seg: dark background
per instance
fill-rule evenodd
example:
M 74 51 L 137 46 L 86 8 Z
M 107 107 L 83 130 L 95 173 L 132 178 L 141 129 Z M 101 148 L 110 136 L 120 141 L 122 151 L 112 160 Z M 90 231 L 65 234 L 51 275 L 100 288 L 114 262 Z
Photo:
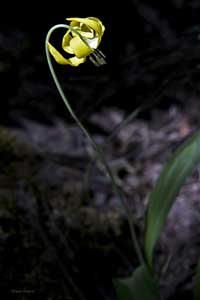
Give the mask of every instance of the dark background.
M 78 16 L 82 17 L 91 16 L 99 17 L 105 25 L 106 29 L 100 48 L 105 54 L 107 58 L 107 65 L 98 69 L 89 62 L 77 68 L 55 66 L 67 95 L 76 112 L 82 119 L 86 120 L 92 111 L 98 110 L 103 106 L 117 106 L 121 107 L 129 112 L 139 105 L 143 104 L 154 105 L 151 101 L 167 79 L 169 80 L 167 92 L 158 105 L 165 107 L 174 102 L 183 102 L 176 94 L 180 84 L 191 93 L 198 86 L 193 87 L 194 80 L 193 73 L 197 76 L 199 42 L 198 38 L 200 7 L 199 1 L 133 1 L 109 2 L 103 1 L 96 3 L 90 1 L 82 2 L 71 3 L 63 1 L 48 3 L 45 7 L 36 2 L 14 3 L 4 3 L 1 12 L 0 50 L 1 66 L 0 74 L 1 90 L 1 123 L 13 122 L 17 124 L 20 115 L 26 116 L 50 122 L 51 114 L 56 114 L 68 117 L 54 85 L 47 65 L 44 48 L 44 43 L 47 32 L 53 25 L 66 22 L 66 18 L 72 16 Z M 62 38 L 63 32 L 58 30 L 58 40 Z

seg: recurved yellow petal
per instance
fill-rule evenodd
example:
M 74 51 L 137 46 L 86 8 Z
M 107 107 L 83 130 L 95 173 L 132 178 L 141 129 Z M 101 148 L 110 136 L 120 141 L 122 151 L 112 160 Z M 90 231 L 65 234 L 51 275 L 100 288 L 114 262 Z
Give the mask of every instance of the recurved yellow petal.
M 68 30 L 66 34 L 63 36 L 62 45 L 63 50 L 70 54 L 74 54 L 74 53 L 70 45 L 70 42 L 72 38 L 70 30 Z
M 49 42 L 48 44 L 48 48 L 52 56 L 53 56 L 57 63 L 61 64 L 62 65 L 66 65 L 77 66 L 82 63 L 86 61 L 84 60 L 87 58 L 80 58 L 80 59 L 76 57 L 75 56 L 68 59 L 64 58 L 59 52 L 60 51 L 57 51 L 55 47 L 53 47 Z
M 70 26 L 74 26 L 76 24 L 77 27 L 79 22 L 86 25 L 94 30 L 98 35 L 102 36 L 104 32 L 105 28 L 101 21 L 98 19 L 93 17 L 90 17 L 86 18 L 67 18 L 68 21 L 71 21 Z M 77 23 L 74 23 L 75 22 Z
M 70 42 L 70 46 L 74 53 L 78 58 L 82 58 L 87 56 L 91 54 L 93 51 L 93 49 L 81 40 L 80 37 L 76 36 L 78 37 L 73 37 Z
M 80 58 L 80 59 L 75 56 L 73 57 L 72 57 L 68 59 L 70 62 L 71 66 L 77 66 L 85 62 L 86 58 Z

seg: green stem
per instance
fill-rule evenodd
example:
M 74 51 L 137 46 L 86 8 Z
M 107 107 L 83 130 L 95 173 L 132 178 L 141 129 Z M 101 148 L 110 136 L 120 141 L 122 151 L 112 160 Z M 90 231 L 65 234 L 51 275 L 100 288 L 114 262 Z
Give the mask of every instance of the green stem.
M 54 30 L 60 28 L 67 28 L 74 32 L 86 43 L 87 43 L 81 35 L 73 28 L 65 24 L 57 24 L 51 28 L 47 34 L 45 42 L 45 45 L 46 55 L 51 74 L 62 99 L 63 99 L 64 103 L 72 117 L 81 129 L 88 139 L 93 147 L 97 155 L 97 156 L 105 168 L 105 169 L 111 180 L 112 185 L 115 192 L 116 192 L 120 199 L 121 203 L 126 211 L 129 225 L 133 244 L 139 260 L 141 264 L 142 263 L 144 262 L 144 258 L 138 241 L 137 239 L 135 230 L 133 217 L 129 206 L 123 195 L 122 191 L 121 190 L 117 184 L 112 171 L 108 163 L 105 158 L 101 149 L 92 137 L 84 126 L 79 120 L 72 109 L 67 99 L 63 90 L 55 73 L 48 48 L 48 44 L 51 35 Z

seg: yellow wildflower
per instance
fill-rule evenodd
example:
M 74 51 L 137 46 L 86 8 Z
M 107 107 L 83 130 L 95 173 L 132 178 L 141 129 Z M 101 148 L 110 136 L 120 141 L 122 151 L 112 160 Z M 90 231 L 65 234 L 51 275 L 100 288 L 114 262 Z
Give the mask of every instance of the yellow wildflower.
M 100 65 L 105 63 L 104 56 L 99 50 L 96 50 L 100 44 L 105 28 L 101 21 L 97 18 L 93 17 L 88 17 L 86 18 L 67 18 L 68 22 L 69 20 L 71 25 L 67 26 L 69 28 L 66 33 L 63 37 L 62 42 L 62 46 L 63 50 L 72 56 L 68 58 L 64 58 L 62 54 L 59 52 L 48 42 L 48 48 L 50 52 L 56 61 L 56 62 L 60 64 L 65 65 L 77 66 L 85 61 L 88 55 L 95 64 Z M 94 58 L 90 55 L 93 54 Z

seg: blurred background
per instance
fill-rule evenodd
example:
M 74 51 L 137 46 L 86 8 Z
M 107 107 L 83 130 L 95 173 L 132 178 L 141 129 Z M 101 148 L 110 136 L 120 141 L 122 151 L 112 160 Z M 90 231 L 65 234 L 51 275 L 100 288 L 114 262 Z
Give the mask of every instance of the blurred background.
M 106 29 L 99 49 L 106 55 L 107 64 L 98 69 L 89 61 L 75 68 L 53 64 L 69 102 L 80 119 L 99 143 L 103 142 L 117 125 L 135 109 L 141 109 L 133 123 L 120 132 L 105 150 L 105 155 L 113 167 L 135 214 L 138 233 L 142 237 L 144 211 L 148 193 L 152 187 L 165 160 L 189 133 L 199 128 L 200 90 L 200 1 L 196 0 L 140 0 L 108 1 L 103 0 L 98 2 L 88 1 L 22 2 L 3 2 L 0 12 L 0 95 L 1 99 L 0 118 L 0 274 L 0 291 L 6 300 L 10 295 L 14 299 L 36 299 L 112 300 L 116 297 L 111 278 L 129 275 L 138 262 L 131 244 L 126 215 L 113 193 L 110 183 L 97 168 L 93 168 L 88 178 L 88 166 L 94 154 L 88 142 L 81 133 L 67 111 L 52 79 L 45 55 L 45 40 L 48 30 L 54 25 L 67 22 L 67 17 L 99 17 Z M 199 221 L 192 217 L 194 207 L 200 214 L 198 172 L 194 176 L 193 185 L 188 185 L 171 217 L 170 222 L 162 238 L 157 253 L 158 259 L 157 271 L 163 262 L 163 257 L 173 252 L 172 264 L 160 282 L 164 300 L 190 298 L 195 262 L 199 254 L 200 242 L 196 239 L 199 234 Z M 59 49 L 63 33 L 61 29 L 52 43 Z M 189 209 L 186 203 L 189 197 L 194 201 Z M 181 222 L 176 222 L 179 215 Z
M 191 87 L 192 91 L 198 88 L 193 86 L 194 80 L 192 71 L 198 67 L 199 31 L 199 18 L 200 6 L 198 1 L 171 0 L 164 3 L 157 1 L 144 1 L 128 0 L 123 3 L 112 3 L 108 6 L 106 2 L 96 3 L 89 1 L 77 3 L 75 10 L 72 3 L 62 1 L 41 7 L 38 2 L 22 4 L 20 1 L 12 4 L 4 3 L 1 12 L 1 35 L 0 44 L 1 66 L 1 93 L 2 97 L 1 116 L 1 122 L 5 123 L 17 121 L 20 114 L 35 118 L 39 118 L 44 121 L 50 121 L 51 113 L 67 115 L 60 99 L 55 99 L 58 95 L 50 75 L 45 57 L 44 44 L 46 35 L 51 26 L 60 23 L 65 23 L 67 17 L 74 16 L 82 17 L 95 15 L 101 19 L 106 28 L 105 35 L 102 41 L 101 48 L 107 58 L 107 65 L 98 69 L 90 63 L 84 64 L 79 68 L 66 68 L 62 66 L 55 67 L 63 83 L 67 95 L 79 116 L 87 119 L 91 112 L 105 106 L 115 105 L 129 111 L 144 103 L 150 104 L 154 93 L 160 88 L 164 81 L 169 80 L 167 92 L 159 105 L 164 107 L 175 101 L 182 102 L 177 93 L 180 83 L 186 89 Z M 57 47 L 59 47 L 63 33 L 58 31 Z

